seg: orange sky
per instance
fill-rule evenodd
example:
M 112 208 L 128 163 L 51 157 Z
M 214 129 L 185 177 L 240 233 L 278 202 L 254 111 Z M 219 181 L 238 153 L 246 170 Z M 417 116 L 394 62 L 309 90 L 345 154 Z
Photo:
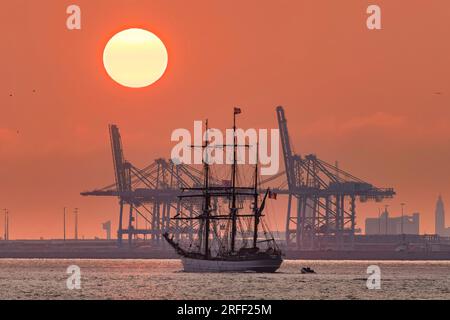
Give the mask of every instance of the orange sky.
M 217 1 L 203 0 L 120 0 L 9 0 L 1 4 L 0 97 L 0 208 L 8 207 L 11 212 L 11 238 L 62 237 L 62 207 L 80 207 L 80 234 L 90 237 L 104 235 L 100 223 L 112 218 L 115 229 L 117 221 L 117 200 L 112 198 L 82 198 L 78 192 L 104 186 L 114 181 L 107 125 L 114 122 L 120 126 L 127 156 L 136 166 L 143 166 L 158 157 L 168 157 L 171 148 L 170 135 L 174 128 L 191 128 L 193 120 L 208 118 L 215 127 L 227 127 L 232 106 L 241 106 L 244 112 L 239 123 L 242 127 L 277 128 L 274 107 L 281 104 L 285 106 L 295 150 L 300 153 L 314 153 L 328 162 L 339 161 L 342 168 L 377 185 L 396 187 L 398 196 L 388 204 L 395 209 L 405 202 L 407 211 L 422 212 L 422 232 L 434 233 L 434 205 L 439 193 L 450 204 L 450 40 L 450 4 L 447 0 L 345 1 L 304 0 L 300 1 L 274 0 Z M 169 51 L 169 70 L 158 83 L 145 89 L 131 89 L 119 86 L 107 76 L 101 61 L 103 49 L 110 36 L 129 27 L 142 27 L 159 35 Z M 366 7 L 373 2 L 382 7 L 383 31 L 369 31 L 366 27 Z M 76 3 L 82 8 L 82 31 L 66 30 L 66 6 Z M 377 215 L 376 206 L 360 206 L 358 226 L 364 228 L 363 217 Z M 285 213 L 281 211 L 279 220 L 282 227 Z

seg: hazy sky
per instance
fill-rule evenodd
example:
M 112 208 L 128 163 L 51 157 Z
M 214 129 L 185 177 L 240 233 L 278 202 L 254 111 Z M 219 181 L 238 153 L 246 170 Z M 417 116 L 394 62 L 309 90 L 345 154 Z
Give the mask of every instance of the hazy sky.
M 285 105 L 292 140 L 298 153 L 314 153 L 330 163 L 338 160 L 342 168 L 378 186 L 395 187 L 397 197 L 387 203 L 399 213 L 401 202 L 405 202 L 407 212 L 421 212 L 421 232 L 434 233 L 434 205 L 439 193 L 450 205 L 450 43 L 448 39 L 450 27 L 450 2 L 446 0 L 347 1 L 287 0 L 247 0 L 243 1 L 177 0 L 94 0 L 12 0 L 2 2 L 0 20 L 1 49 L 0 106 L 0 208 L 9 208 L 11 212 L 11 238 L 62 237 L 62 207 L 80 207 L 80 234 L 90 237 L 104 235 L 100 223 L 111 219 L 115 230 L 117 223 L 117 198 L 82 198 L 78 192 L 107 185 L 114 180 L 107 127 L 109 123 L 117 123 L 121 129 L 126 155 L 136 166 L 144 166 L 159 157 L 168 157 L 172 146 L 170 135 L 175 128 L 192 128 L 193 121 L 207 118 L 216 127 L 223 128 L 229 125 L 230 111 L 235 105 L 243 108 L 240 127 L 277 128 L 275 106 Z M 167 72 L 159 82 L 145 89 L 131 89 L 119 86 L 109 78 L 102 64 L 102 51 L 110 37 L 121 30 L 133 27 L 145 28 L 159 36 L 169 51 L 169 66 Z M 380 5 L 382 12 L 382 31 L 369 31 L 366 27 L 366 7 L 373 3 Z M 66 28 L 66 6 L 76 3 L 82 9 L 82 30 L 70 31 Z M 364 217 L 377 215 L 378 204 L 359 206 L 358 226 L 364 229 Z M 277 213 L 280 229 L 284 224 L 284 211 Z

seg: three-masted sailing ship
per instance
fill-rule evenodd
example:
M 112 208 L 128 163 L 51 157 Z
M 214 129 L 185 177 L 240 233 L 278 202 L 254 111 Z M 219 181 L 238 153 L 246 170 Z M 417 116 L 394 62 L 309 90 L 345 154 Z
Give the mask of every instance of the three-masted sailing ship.
M 186 216 L 178 213 L 172 220 L 178 222 L 188 222 L 192 226 L 195 220 L 197 227 L 196 231 L 197 236 L 190 238 L 187 245 L 183 245 L 179 239 L 175 239 L 173 234 L 165 233 L 164 238 L 176 251 L 181 257 L 184 271 L 191 272 L 275 272 L 282 263 L 282 254 L 272 234 L 263 220 L 266 202 L 272 191 L 267 188 L 261 200 L 258 185 L 258 158 L 255 165 L 251 186 L 242 186 L 238 184 L 237 147 L 252 147 L 248 145 L 238 145 L 236 135 L 236 115 L 241 113 L 240 108 L 235 108 L 233 119 L 233 145 L 211 145 L 207 138 L 208 126 L 206 121 L 206 142 L 201 146 L 193 146 L 202 148 L 203 185 L 181 189 L 180 201 L 187 200 L 191 203 L 196 203 L 200 208 L 198 214 Z M 223 185 L 212 183 L 211 170 L 206 150 L 210 148 L 229 148 L 232 147 L 233 157 L 231 167 L 231 179 Z M 249 203 L 248 212 L 244 212 L 244 203 Z

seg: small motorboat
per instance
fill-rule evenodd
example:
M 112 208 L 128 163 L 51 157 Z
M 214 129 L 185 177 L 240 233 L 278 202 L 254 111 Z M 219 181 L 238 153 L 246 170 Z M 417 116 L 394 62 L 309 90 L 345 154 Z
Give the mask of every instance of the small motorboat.
M 301 273 L 304 274 L 315 274 L 316 272 L 312 269 L 309 267 L 305 267 L 301 268 Z

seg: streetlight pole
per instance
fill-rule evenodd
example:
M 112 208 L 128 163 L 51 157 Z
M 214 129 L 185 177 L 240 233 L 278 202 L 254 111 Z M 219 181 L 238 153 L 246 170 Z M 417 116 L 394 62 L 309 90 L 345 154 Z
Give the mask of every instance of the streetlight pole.
M 404 227 L 403 229 L 404 221 L 404 209 L 405 203 L 401 203 L 401 232 L 403 236 L 404 232 Z
M 64 207 L 63 212 L 63 238 L 65 242 L 66 240 L 66 207 Z
M 381 210 L 382 209 L 378 208 L 378 235 L 381 235 Z
M 9 209 L 7 212 L 7 216 L 6 220 L 7 224 L 6 223 L 7 227 L 6 229 L 7 231 L 7 240 L 9 240 Z
M 78 240 L 78 208 L 76 208 L 74 209 L 75 219 L 75 240 Z
M 388 218 L 389 220 L 388 213 L 388 209 L 389 205 L 385 205 L 385 217 L 386 217 L 385 221 L 386 219 L 385 224 L 385 233 L 387 236 L 388 232 Z

